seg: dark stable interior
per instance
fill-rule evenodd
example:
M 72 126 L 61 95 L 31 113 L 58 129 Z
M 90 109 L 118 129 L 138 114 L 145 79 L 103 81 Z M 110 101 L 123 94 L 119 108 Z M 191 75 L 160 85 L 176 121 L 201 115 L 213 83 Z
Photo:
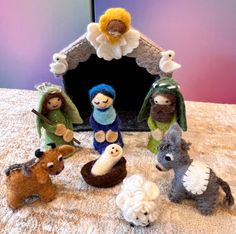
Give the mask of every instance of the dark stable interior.
M 95 55 L 93 55 L 85 62 L 81 62 L 76 69 L 68 71 L 63 77 L 64 86 L 67 93 L 70 96 L 77 107 L 84 121 L 83 125 L 75 125 L 75 130 L 81 131 L 82 130 L 91 130 L 89 123 L 89 117 L 92 112 L 92 107 L 89 98 L 88 91 L 95 85 L 103 83 L 111 85 L 116 90 L 116 98 L 114 102 L 114 106 L 121 120 L 121 130 L 126 131 L 144 131 L 148 130 L 146 121 L 140 122 L 137 121 L 137 116 L 142 105 L 144 99 L 152 84 L 158 77 L 154 76 L 147 72 L 145 68 L 139 67 L 136 63 L 135 58 L 125 57 L 125 56 L 118 60 L 107 61 L 99 58 Z

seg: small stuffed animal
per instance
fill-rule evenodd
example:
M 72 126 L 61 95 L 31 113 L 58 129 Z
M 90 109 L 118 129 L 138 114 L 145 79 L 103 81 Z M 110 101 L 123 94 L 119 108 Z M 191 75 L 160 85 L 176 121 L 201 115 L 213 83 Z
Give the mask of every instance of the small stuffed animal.
M 45 149 L 49 143 L 54 142 L 58 146 L 66 144 L 74 145 L 73 140 L 73 123 L 81 124 L 83 122 L 78 111 L 76 107 L 69 97 L 61 90 L 61 87 L 46 82 L 36 87 L 38 91 L 39 98 L 38 111 L 40 113 L 50 121 L 54 124 L 49 124 L 41 119 L 37 115 L 36 121 L 38 134 L 41 138 L 41 128 L 45 128 Z
M 24 205 L 24 200 L 29 197 L 33 195 L 39 195 L 40 199 L 45 202 L 48 202 L 54 199 L 56 192 L 49 175 L 58 175 L 64 168 L 63 157 L 74 152 L 74 147 L 67 145 L 63 145 L 57 148 L 55 144 L 51 142 L 50 147 L 52 148 L 43 153 L 40 149 L 35 151 L 35 155 L 37 158 L 31 160 L 25 163 L 12 165 L 5 170 L 6 177 L 7 195 L 7 202 L 9 207 L 13 209 L 19 208 Z
M 105 149 L 109 144 L 114 143 L 118 144 L 122 147 L 124 145 L 119 127 L 121 122 L 113 106 L 114 101 L 116 96 L 115 90 L 111 86 L 104 84 L 100 84 L 93 87 L 89 92 L 90 100 L 93 106 L 93 112 L 90 118 L 90 124 L 94 132 L 94 139 L 93 143 L 95 150 L 102 154 Z
M 196 201 L 197 208 L 202 214 L 207 215 L 212 214 L 216 206 L 217 201 L 219 194 L 219 188 L 221 187 L 224 191 L 226 195 L 225 201 L 228 206 L 232 206 L 234 203 L 234 199 L 231 193 L 231 190 L 229 186 L 225 181 L 218 177 L 216 175 L 211 168 L 208 167 L 205 163 L 194 160 L 189 158 L 188 152 L 189 148 L 189 144 L 185 142 L 185 140 L 181 139 L 182 133 L 181 129 L 177 123 L 174 123 L 169 129 L 164 138 L 163 142 L 159 145 L 159 149 L 157 157 L 157 169 L 164 171 L 168 170 L 173 169 L 175 173 L 175 176 L 172 182 L 172 186 L 169 195 L 169 199 L 173 202 L 179 203 L 184 199 L 188 199 L 190 198 Z
M 131 22 L 131 17 L 129 13 L 125 9 L 121 8 L 109 8 L 100 18 L 98 23 L 90 23 L 87 28 L 87 33 L 86 38 L 96 50 L 97 56 L 106 60 L 119 59 L 124 56 L 131 52 L 139 46 L 140 33 L 136 30 L 130 28 Z
M 64 54 L 55 53 L 53 56 L 53 62 L 49 65 L 50 67 L 50 71 L 57 76 L 64 74 L 68 69 L 68 64 L 66 58 L 68 57 Z
M 165 73 L 171 73 L 176 70 L 182 67 L 181 66 L 181 65 L 173 61 L 173 60 L 175 56 L 175 52 L 172 50 L 167 50 L 169 51 L 165 51 L 161 52 L 162 57 L 161 58 L 159 62 L 159 66 L 162 72 L 163 71 Z
M 112 167 L 121 159 L 123 154 L 123 150 L 120 145 L 114 144 L 110 144 L 112 145 L 108 145 L 103 153 L 97 161 L 96 161 L 91 170 L 91 173 L 95 176 L 101 176 L 106 174 L 111 171 Z
M 131 226 L 142 226 L 147 227 L 157 219 L 158 215 L 158 204 L 157 199 L 159 195 L 159 190 L 156 184 L 150 181 L 146 180 L 143 176 L 138 174 L 135 174 L 125 179 L 124 180 L 120 192 L 116 198 L 116 204 L 121 210 L 125 220 L 129 222 Z
M 147 122 L 150 130 L 151 130 L 147 147 L 152 153 L 156 154 L 158 146 L 162 140 L 165 133 L 174 122 L 178 122 L 183 130 L 186 131 L 187 129 L 185 109 L 184 99 L 179 89 L 178 85 L 176 81 L 170 78 L 165 78 L 155 81 L 151 88 L 146 96 L 138 116 L 139 121 L 147 119 Z

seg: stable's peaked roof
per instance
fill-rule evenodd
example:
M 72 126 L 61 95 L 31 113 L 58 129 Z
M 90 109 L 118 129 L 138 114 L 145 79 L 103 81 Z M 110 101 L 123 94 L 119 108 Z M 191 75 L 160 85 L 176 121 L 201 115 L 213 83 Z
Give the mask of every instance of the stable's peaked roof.
M 135 58 L 137 65 L 146 69 L 150 74 L 155 75 L 166 76 L 170 76 L 170 74 L 167 74 L 161 71 L 159 67 L 159 61 L 161 57 L 160 52 L 164 50 L 152 41 L 142 34 L 140 34 L 139 46 L 126 56 Z M 70 44 L 65 48 L 58 53 L 67 54 L 68 70 L 74 69 L 78 66 L 80 62 L 84 62 L 88 60 L 92 54 L 97 54 L 95 49 L 86 38 L 86 32 L 85 34 Z

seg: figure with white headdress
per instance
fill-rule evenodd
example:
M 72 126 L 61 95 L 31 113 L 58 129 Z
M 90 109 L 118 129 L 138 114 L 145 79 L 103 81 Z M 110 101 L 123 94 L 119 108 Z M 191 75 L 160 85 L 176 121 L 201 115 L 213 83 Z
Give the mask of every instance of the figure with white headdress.
M 139 121 L 146 120 L 150 130 L 150 134 L 148 143 L 147 148 L 156 155 L 158 147 L 162 140 L 165 134 L 169 128 L 173 123 L 178 122 L 182 129 L 185 131 L 187 130 L 187 124 L 186 120 L 184 99 L 180 91 L 179 86 L 175 80 L 171 78 L 166 77 L 161 79 L 154 82 L 151 88 L 145 98 L 142 106 L 138 116 Z

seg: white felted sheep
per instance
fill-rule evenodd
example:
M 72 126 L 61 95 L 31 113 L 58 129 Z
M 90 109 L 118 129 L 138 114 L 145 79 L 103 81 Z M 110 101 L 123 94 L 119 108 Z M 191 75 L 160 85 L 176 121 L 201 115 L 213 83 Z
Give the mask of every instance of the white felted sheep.
M 131 226 L 148 226 L 157 219 L 158 211 L 157 203 L 157 199 L 159 195 L 159 190 L 156 184 L 152 182 L 147 180 L 141 175 L 135 174 L 125 179 L 122 184 L 120 192 L 116 198 L 116 202 L 117 206 L 121 209 L 125 220 L 129 222 Z
M 95 176 L 101 176 L 106 174 L 111 171 L 111 170 L 116 163 L 121 159 L 123 154 L 123 150 L 121 146 L 117 144 L 112 144 L 108 145 L 103 153 L 97 161 L 96 161 L 91 170 L 91 173 Z

